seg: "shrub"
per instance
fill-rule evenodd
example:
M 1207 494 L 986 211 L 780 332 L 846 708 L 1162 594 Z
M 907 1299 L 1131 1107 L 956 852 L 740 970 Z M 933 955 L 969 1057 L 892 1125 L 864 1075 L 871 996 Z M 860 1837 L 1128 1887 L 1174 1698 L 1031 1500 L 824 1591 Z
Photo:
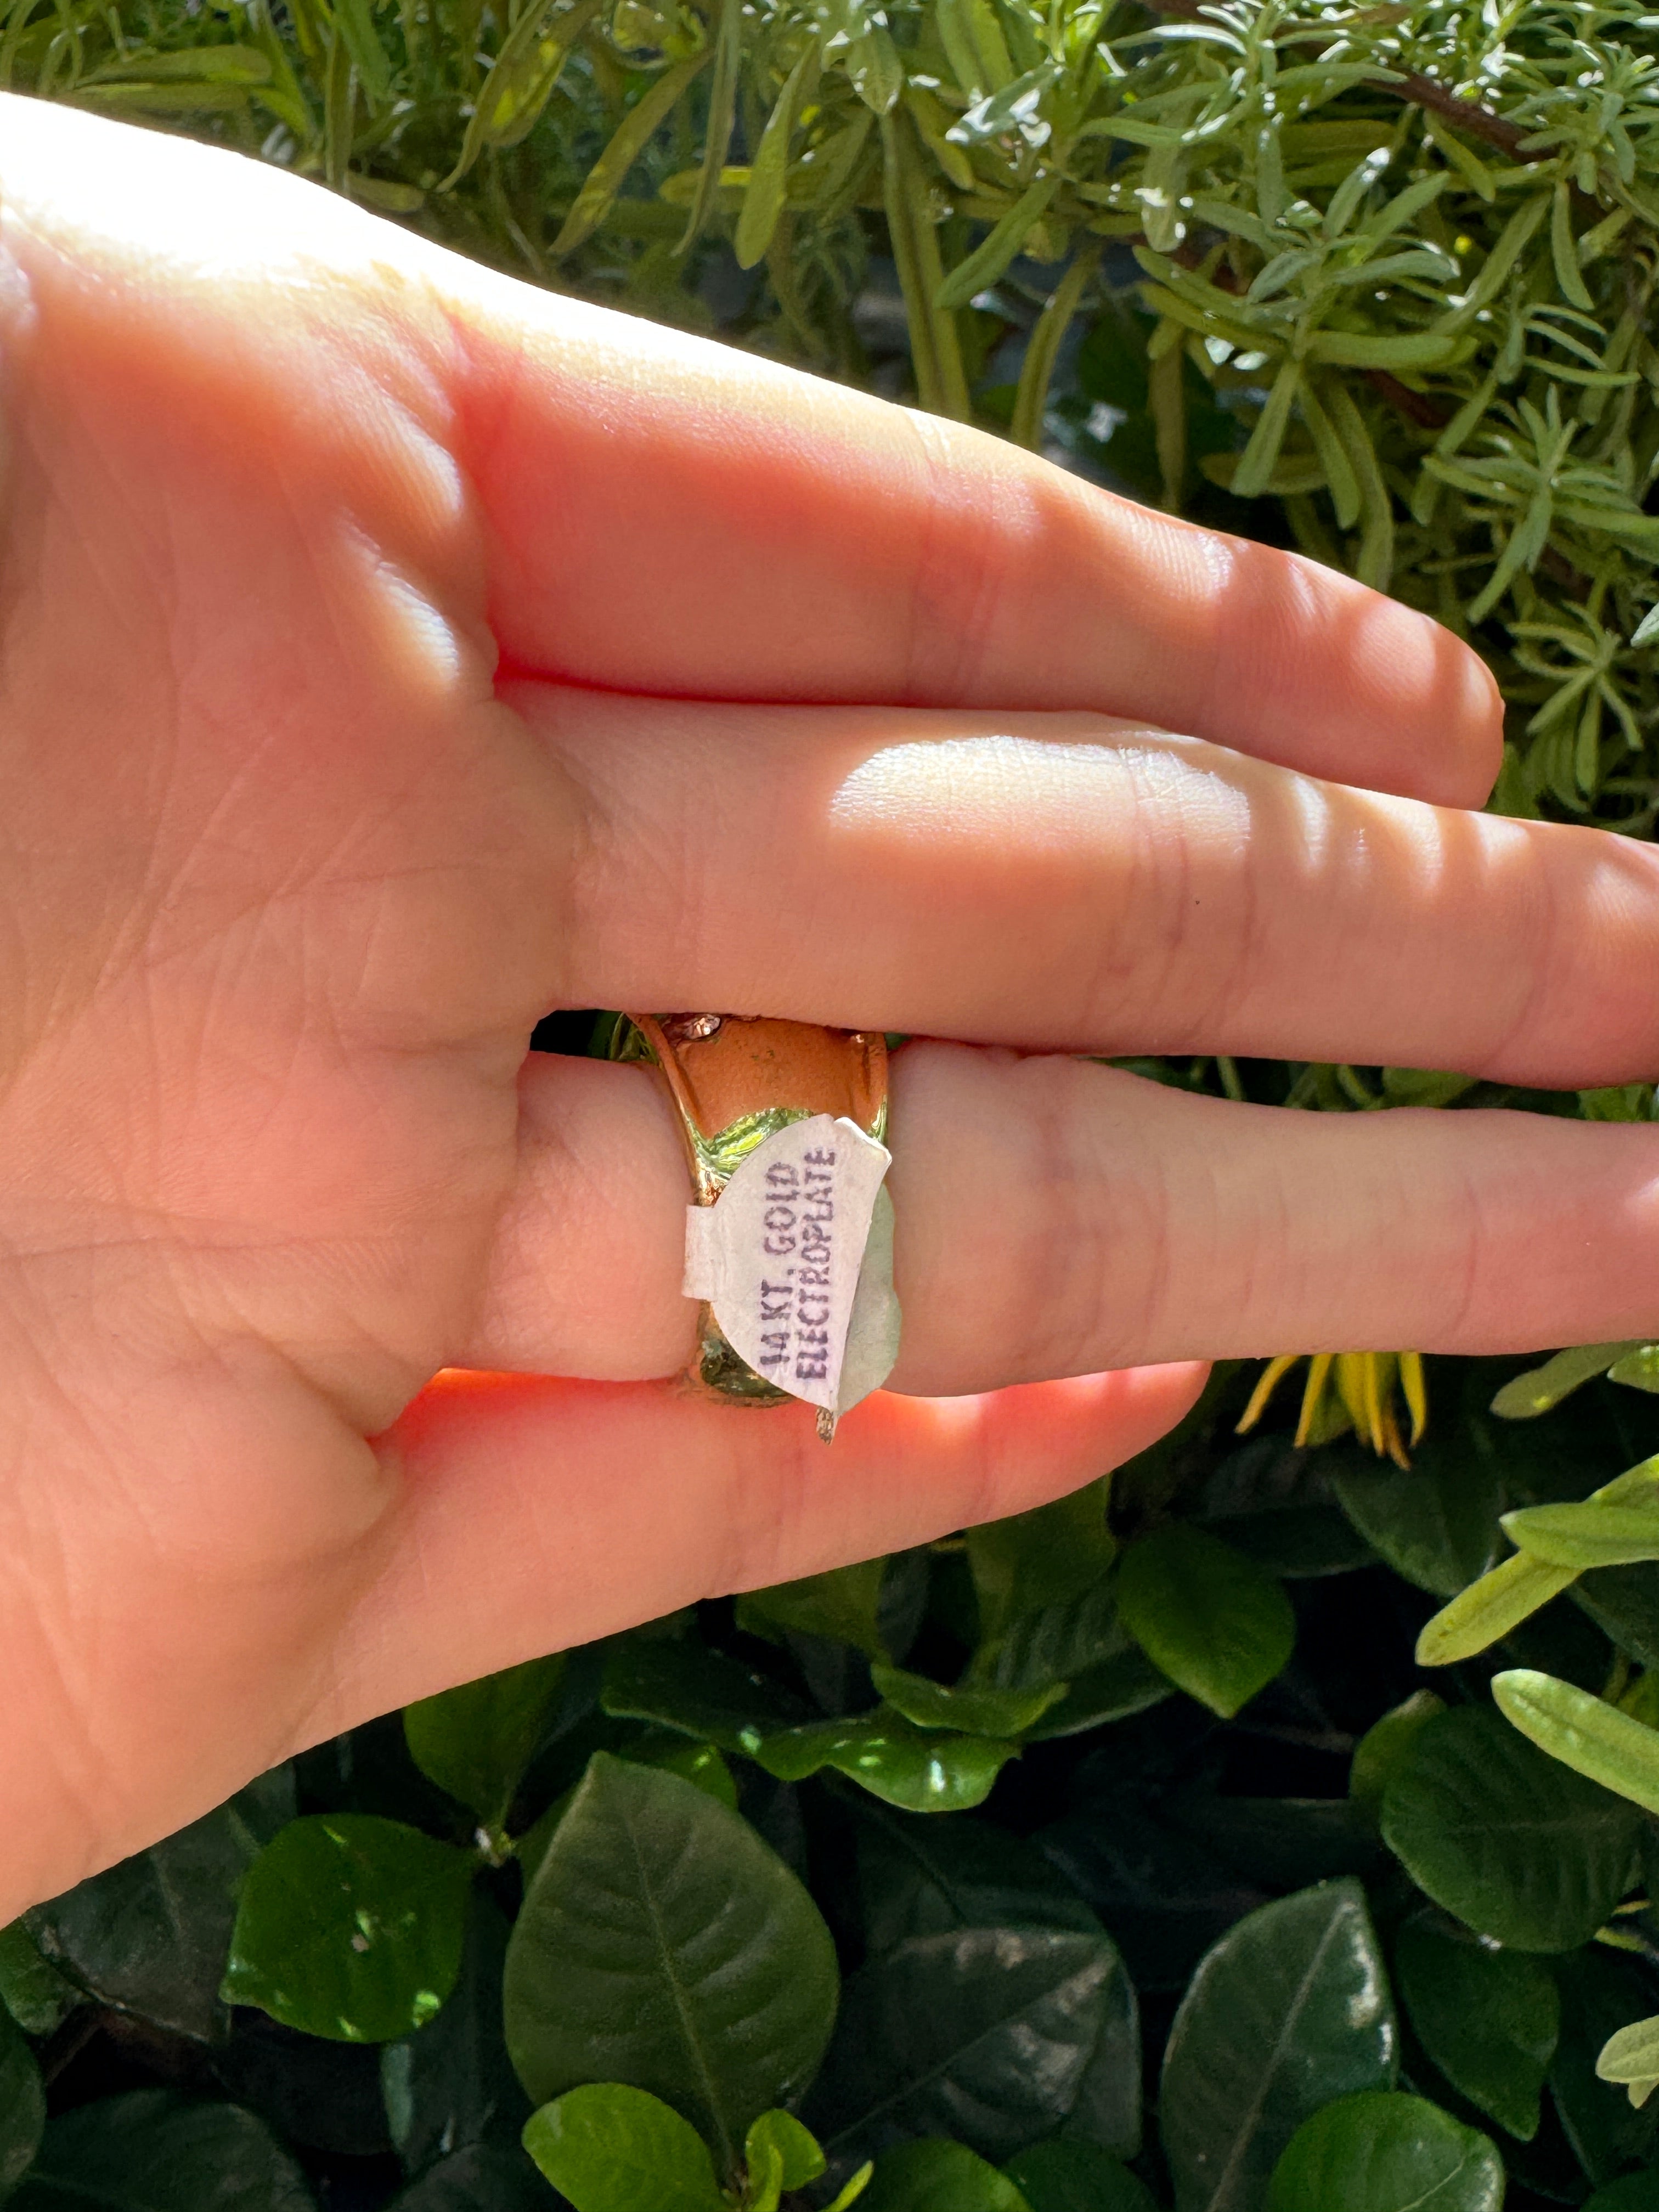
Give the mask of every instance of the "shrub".
M 1657 1358 L 1625 1345 L 1552 1362 L 1432 1362 L 1429 1434 L 1401 1467 L 1422 1377 L 1412 1358 L 1316 1364 L 1298 1424 L 1230 1368 L 1176 1436 L 1071 1500 L 914 1553 L 720 1603 L 449 1693 L 291 1762 L 188 1830 L 36 1910 L 0 1937 L 0 2173 L 21 2208 L 402 2204 L 410 2212 L 550 2207 L 549 2179 L 583 2212 L 862 2203 L 874 2212 L 1305 2212 L 1659 2204 L 1659 1922 L 1648 1901 L 1659 1799 Z M 1659 362 L 1649 332 L 1659 209 L 1659 58 L 1652 16 L 1588 4 L 1209 5 L 1190 14 L 1021 0 L 524 0 L 514 15 L 465 1 L 14 1 L 0 19 L 0 73 L 25 88 L 240 144 L 500 264 L 993 424 L 1133 495 L 1304 549 L 1436 613 L 1489 657 L 1512 708 L 1500 808 L 1653 828 Z M 1162 1080 L 1333 1111 L 1493 1103 L 1651 1119 L 1650 1085 L 1556 1098 L 1422 1071 L 1136 1062 Z

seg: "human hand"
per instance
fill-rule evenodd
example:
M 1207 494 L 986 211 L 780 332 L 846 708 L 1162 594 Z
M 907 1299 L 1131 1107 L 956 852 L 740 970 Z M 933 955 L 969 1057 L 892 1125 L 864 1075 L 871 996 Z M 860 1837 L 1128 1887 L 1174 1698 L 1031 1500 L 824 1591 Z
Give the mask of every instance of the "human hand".
M 0 697 L 9 766 L 0 936 L 0 1275 L 6 1914 L 180 1824 L 295 1747 L 445 1685 L 717 1593 L 804 1574 L 1040 1502 L 1142 1448 L 1189 1403 L 1206 1356 L 1365 1345 L 1470 1351 L 1638 1334 L 1651 1325 L 1659 1133 L 1506 1115 L 1301 1116 L 1194 1098 L 1058 1054 L 1206 1051 L 1410 1063 L 1565 1086 L 1650 1075 L 1658 1060 L 1659 860 L 1609 836 L 1474 816 L 1497 764 L 1498 707 L 1480 664 L 1434 625 L 1316 566 L 1117 502 L 993 440 L 481 271 L 278 173 L 70 112 L 9 100 L 0 112 L 0 339 L 7 428 Z M 806 1407 L 745 1414 L 682 1395 L 692 1314 L 678 1291 L 686 1178 L 668 1106 L 641 1069 L 526 1054 L 533 1023 L 556 1005 L 743 1010 L 920 1034 L 892 1070 L 902 1363 L 824 1454 Z

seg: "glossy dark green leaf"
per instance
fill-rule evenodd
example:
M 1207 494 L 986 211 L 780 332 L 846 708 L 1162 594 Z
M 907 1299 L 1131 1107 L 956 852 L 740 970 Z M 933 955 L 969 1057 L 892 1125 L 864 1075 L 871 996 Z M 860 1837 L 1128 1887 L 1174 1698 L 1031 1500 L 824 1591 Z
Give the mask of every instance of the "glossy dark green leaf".
M 1530 2141 L 1539 2126 L 1540 2096 L 1559 2032 L 1559 2003 L 1555 1982 L 1547 1969 L 1527 1954 L 1473 1942 L 1421 1915 L 1403 1926 L 1395 1942 L 1394 1962 L 1397 1992 L 1425 2051 L 1455 2089 L 1518 2140 Z
M 410 1754 L 422 1771 L 476 1814 L 489 1829 L 501 1825 L 560 1691 L 566 1666 L 562 1654 L 529 1662 L 411 1705 L 404 1710 L 403 1724 Z
M 1113 1931 L 1137 1989 L 1177 1993 L 1184 1989 L 1203 1955 L 1237 1921 L 1267 1901 L 1261 1891 L 1200 1838 L 1172 1825 L 1161 1796 L 1121 1785 L 1084 1796 L 1074 1811 L 1038 1834 L 1040 1847 Z
M 1549 2075 L 1552 2099 L 1574 2154 L 1593 2185 L 1606 2185 L 1633 2165 L 1650 2165 L 1659 2159 L 1659 2100 L 1633 2110 L 1625 2088 L 1599 2077 L 1596 2063 L 1611 2037 L 1654 2008 L 1651 1980 L 1628 1958 L 1594 1945 L 1552 1964 L 1560 1995 L 1560 2032 Z
M 624 2081 L 665 2100 L 709 2140 L 723 2175 L 734 2170 L 746 2128 L 763 2111 L 790 2101 L 813 2076 L 835 2020 L 838 1972 L 828 1929 L 799 1880 L 742 1818 L 679 1777 L 596 1755 L 531 1885 L 509 1946 L 503 1994 L 508 2050 L 526 2090 L 538 2105 L 593 2079 Z
M 996 1738 L 1017 1738 L 1035 1727 L 1065 1693 L 1065 1685 L 1055 1683 L 1031 1689 L 1003 1689 L 968 1686 L 951 1687 L 897 1668 L 878 1664 L 872 1668 L 872 1679 L 878 1692 L 890 1707 L 921 1728 L 954 1730 Z
M 1346 1461 L 1332 1483 L 1334 1493 L 1351 1522 L 1378 1553 L 1404 1578 L 1439 1598 L 1449 1598 L 1486 1571 L 1508 1550 L 1498 1523 L 1503 1499 L 1495 1466 L 1455 1431 L 1444 1437 L 1431 1431 L 1409 1470 L 1353 1464 Z
M 24 1922 L 20 1919 L 0 1929 L 0 2002 L 15 2021 L 30 2035 L 45 2035 L 52 2032 L 84 1997 L 84 1991 L 44 1958 Z
M 219 1996 L 236 1915 L 239 1888 L 269 1830 L 264 1822 L 272 1792 L 292 1787 L 280 1771 L 277 1778 L 253 1788 L 161 1842 L 27 1912 L 24 1920 L 44 1956 L 103 2002 L 206 2041 L 223 2034 L 228 2021 Z
M 1029 1732 L 1028 1741 L 1048 1741 L 1079 1734 L 1144 1712 L 1175 1694 L 1175 1686 L 1138 1646 L 1126 1641 L 1124 1650 L 1070 1680 L 1064 1693 Z
M 440 1843 L 403 1824 L 364 1813 L 307 1816 L 286 1826 L 254 1862 L 243 1886 L 223 1987 L 228 2002 L 257 2006 L 289 2027 L 340 2041 L 382 2043 L 432 2019 L 453 1988 L 460 1967 L 469 1892 L 478 1863 L 473 1855 Z
M 1439 1715 L 1420 1729 L 1385 1790 L 1382 1817 L 1383 1838 L 1427 1894 L 1475 1930 L 1520 1951 L 1567 1951 L 1589 1940 L 1622 1896 L 1632 1864 L 1639 1821 L 1632 1808 L 1538 1751 L 1490 1708 L 1460 1707 Z
M 386 2212 L 556 2212 L 556 2202 L 550 2196 L 548 2185 L 520 2144 L 476 2144 L 440 2159 L 391 2202 Z
M 989 1687 L 1029 1689 L 1076 1678 L 1136 1647 L 1118 1620 L 1115 1588 L 1110 1577 L 1102 1571 L 1081 1590 L 1063 1600 L 1031 1607 L 1016 1613 L 999 1634 L 981 1642 L 963 1680 Z
M 887 2152 L 878 2162 L 870 2189 L 857 2201 L 864 2212 L 1030 2212 L 1017 2185 L 959 2143 L 938 2140 L 908 2142 Z
M 712 1650 L 696 1639 L 622 1639 L 607 1657 L 602 1698 L 605 1711 L 615 1716 L 650 1721 L 713 1744 L 726 1753 L 752 1756 L 767 1734 L 805 1718 L 807 1710 L 757 1672 Z
M 1118 2082 L 1121 2124 L 1135 2125 L 1139 2100 L 1139 2041 L 1134 1996 L 1115 1948 L 1104 1934 L 1024 1928 L 980 1929 L 908 1939 L 866 1966 L 848 1984 L 839 2029 L 805 2115 L 826 2147 L 842 2157 L 866 2158 L 903 2136 L 948 2133 L 988 2158 L 1001 2160 L 1063 2126 L 1101 2069 Z
M 1158 2212 L 1146 2185 L 1108 2152 L 1085 2143 L 1054 2140 L 1035 2146 L 1017 2154 L 1004 2168 L 1008 2179 L 1017 2184 L 1031 2212 Z
M 50 2122 L 32 2172 L 7 2202 L 9 2212 L 314 2212 L 314 2202 L 301 2168 L 255 2116 L 229 2103 L 185 2102 L 163 2090 L 143 2090 L 80 2106 Z
M 738 1625 L 752 1632 L 774 1636 L 784 1630 L 845 1642 L 875 1661 L 887 1657 L 878 1615 L 887 1559 L 879 1558 L 789 1583 L 745 1593 L 737 1600 Z
M 1295 1639 L 1295 1617 L 1280 1583 L 1218 1539 L 1188 1523 L 1170 1523 L 1130 1547 L 1124 1556 L 1118 1577 L 1118 1607 L 1124 1625 L 1160 1669 L 1185 1691 L 1224 1718 L 1233 1715 L 1280 1671 L 1290 1657 Z
M 884 1802 L 909 1810 L 942 1813 L 968 1809 L 984 1802 L 1004 1765 L 1020 1753 L 1018 1743 L 981 1735 L 950 1735 L 921 1729 L 894 1711 L 881 1711 L 857 1718 L 809 1723 L 765 1736 L 751 1754 L 767 1771 L 781 1781 L 801 1781 L 830 1766 Z
M 531 2108 L 507 2057 L 501 2021 L 501 1991 L 509 1926 L 500 1908 L 480 1887 L 471 1899 L 460 1973 L 453 1990 L 434 2018 L 416 2032 L 386 2045 L 380 2055 L 380 2079 L 391 2136 L 407 2172 L 418 2173 L 439 2157 L 488 2139 L 507 2140 L 516 2146 Z
M 1421 1727 L 1445 1708 L 1443 1701 L 1434 1692 L 1421 1689 L 1385 1714 L 1368 1729 L 1356 1747 L 1350 1769 L 1349 1792 L 1354 1801 L 1379 1810 L 1386 1784 Z
M 884 1952 L 910 1936 L 948 1933 L 969 1927 L 1051 1927 L 1091 1934 L 1100 1931 L 1100 1921 L 1054 1865 L 1030 1844 L 988 1821 L 912 1815 L 872 1805 L 861 1813 L 856 1830 L 857 1866 L 869 1948 Z
M 1179 2008 L 1165 2051 L 1160 2099 L 1160 2126 L 1180 2212 L 1259 2212 L 1271 2173 L 1299 2126 L 1322 2106 L 1362 2090 L 1392 2087 L 1396 2063 L 1396 2032 L 1386 1974 L 1362 1891 L 1356 1882 L 1339 1880 L 1263 1906 L 1230 1930 L 1203 1960 Z
M 1268 2200 L 1269 2212 L 1500 2212 L 1506 2185 L 1503 2162 L 1491 2141 L 1421 2097 L 1378 2090 L 1353 2095 L 1328 2106 L 1303 2124 L 1274 2171 Z
M 543 2174 L 580 2212 L 730 2212 L 717 2181 L 708 2149 L 697 2132 L 677 2111 L 645 2092 L 622 2083 L 605 2082 L 575 2088 L 535 2112 L 524 2130 L 525 2146 Z
M 979 1605 L 981 1639 L 1000 1638 L 1014 1620 L 1025 1614 L 1076 1600 L 1104 1576 L 1117 1552 L 1106 1522 L 1106 1485 L 1098 1481 L 1048 1505 L 968 1531 L 968 1553 Z

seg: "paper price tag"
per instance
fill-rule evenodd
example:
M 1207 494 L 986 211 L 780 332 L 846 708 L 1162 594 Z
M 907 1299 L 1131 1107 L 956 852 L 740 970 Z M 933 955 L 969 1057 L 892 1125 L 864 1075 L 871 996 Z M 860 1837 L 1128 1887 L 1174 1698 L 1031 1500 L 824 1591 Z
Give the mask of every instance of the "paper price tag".
M 741 1163 L 713 1206 L 688 1208 L 684 1292 L 708 1303 L 723 1335 L 750 1368 L 781 1389 L 834 1414 L 856 1401 L 842 1389 L 855 1382 L 860 1398 L 883 1381 L 896 1354 L 897 1310 L 890 1291 L 890 1211 L 880 1190 L 891 1154 L 849 1119 L 821 1115 L 775 1132 Z M 866 1250 L 874 1265 L 860 1297 Z M 881 1197 L 880 1234 L 872 1239 Z

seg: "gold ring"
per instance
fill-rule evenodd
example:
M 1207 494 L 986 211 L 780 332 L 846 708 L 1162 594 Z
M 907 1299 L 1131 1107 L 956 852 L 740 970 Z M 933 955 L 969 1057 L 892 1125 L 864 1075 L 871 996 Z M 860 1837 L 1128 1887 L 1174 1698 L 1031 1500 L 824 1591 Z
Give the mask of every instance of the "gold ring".
M 660 1072 L 675 1108 L 690 1169 L 694 1202 L 688 1210 L 686 1291 L 699 1302 L 698 1345 L 686 1377 L 699 1394 L 743 1405 L 779 1405 L 798 1397 L 817 1406 L 819 1436 L 831 1441 L 839 1415 L 884 1380 L 896 1357 L 899 1314 L 891 1281 L 891 1205 L 883 1182 L 887 1165 L 888 1062 L 884 1036 L 779 1019 L 704 1013 L 625 1015 L 611 1046 L 614 1058 L 647 1061 Z

